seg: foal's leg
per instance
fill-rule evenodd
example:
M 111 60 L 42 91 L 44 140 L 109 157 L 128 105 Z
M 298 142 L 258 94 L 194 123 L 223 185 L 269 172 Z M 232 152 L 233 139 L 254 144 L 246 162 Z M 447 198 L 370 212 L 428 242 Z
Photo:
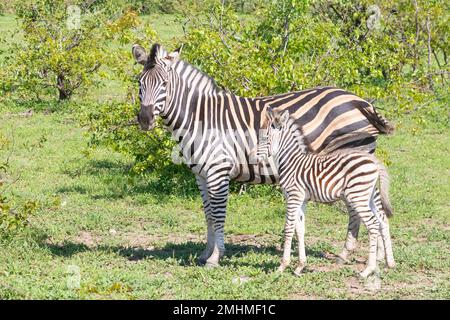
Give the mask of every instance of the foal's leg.
M 339 263 L 347 263 L 349 257 L 355 250 L 357 246 L 357 242 L 360 226 L 360 218 L 347 204 L 347 208 L 349 213 L 349 220 L 348 227 L 347 236 L 344 247 L 342 251 L 338 256 L 337 261 Z M 380 261 L 385 257 L 385 250 L 384 243 L 381 233 L 377 240 L 377 244 L 378 248 L 377 253 L 377 260 Z M 381 204 L 380 194 L 378 188 L 379 187 L 375 187 L 374 199 L 373 199 L 376 204 L 380 217 L 382 215 L 386 218 L 383 210 Z
M 360 207 L 356 210 L 359 212 L 361 219 L 367 228 L 369 235 L 369 256 L 366 267 L 360 274 L 361 277 L 366 278 L 376 270 L 377 264 L 377 239 L 379 235 L 380 224 L 376 218 L 373 218 L 373 214 L 368 205 L 366 208 Z
M 377 203 L 377 205 L 371 204 L 378 212 L 380 223 L 380 235 L 378 238 L 377 260 L 382 262 L 385 257 L 388 268 L 395 268 L 395 261 L 393 255 L 392 245 L 391 241 L 389 224 L 388 219 L 381 205 L 381 203 Z
M 347 198 L 347 201 L 351 207 L 359 216 L 361 220 L 365 225 L 368 231 L 369 235 L 369 256 L 366 267 L 360 274 L 361 277 L 366 278 L 376 270 L 377 264 L 377 239 L 379 235 L 380 226 L 380 222 L 375 212 L 373 212 L 370 204 L 372 196 L 372 193 L 359 193 L 357 194 L 348 192 L 349 198 Z
M 392 246 L 391 241 L 389 227 L 388 225 L 386 229 L 386 227 L 382 230 L 381 231 L 382 235 L 385 240 L 384 240 L 386 255 L 386 263 L 388 267 L 389 268 L 393 269 L 396 265 L 395 260 L 393 256 Z
M 299 209 L 301 210 L 303 203 L 304 198 L 303 194 L 297 191 L 292 191 L 290 192 L 285 192 L 286 197 L 287 201 L 287 208 L 285 225 L 284 232 L 284 241 L 283 256 L 278 271 L 283 272 L 289 264 L 290 260 L 292 241 L 298 218 Z
M 347 203 L 347 209 L 349 213 L 349 219 L 347 235 L 344 247 L 342 251 L 338 256 L 337 261 L 339 263 L 344 263 L 348 262 L 348 258 L 351 253 L 355 250 L 357 245 L 357 241 L 360 225 L 360 218 L 356 211 L 351 208 Z
M 376 257 L 377 253 L 377 239 L 379 235 L 379 223 L 377 219 L 373 219 L 371 212 L 368 208 L 359 208 L 360 215 L 363 222 L 366 226 L 368 230 L 369 236 L 369 256 L 367 262 L 366 267 L 360 274 L 361 277 L 366 278 L 376 270 L 377 265 L 377 261 Z
M 377 216 L 378 217 L 382 227 L 383 223 L 388 223 L 386 215 L 381 202 L 379 191 L 376 187 L 374 190 L 374 195 L 372 199 L 370 204 L 373 212 L 375 212 Z M 383 239 L 382 233 L 380 228 L 380 234 L 377 240 L 377 261 L 379 262 L 383 262 L 385 258 L 388 254 L 385 248 L 385 243 Z
M 299 276 L 305 267 L 306 265 L 306 255 L 304 238 L 305 230 L 305 219 L 306 207 L 306 203 L 303 203 L 298 209 L 297 219 L 296 226 L 296 232 L 298 240 L 298 250 L 299 262 L 297 267 L 294 272 L 295 274 Z
M 384 245 L 384 249 L 386 261 L 388 268 L 394 268 L 396 264 L 394 259 L 391 240 L 389 226 L 387 218 L 384 218 L 387 220 L 384 222 L 382 222 L 381 228 L 380 230 Z

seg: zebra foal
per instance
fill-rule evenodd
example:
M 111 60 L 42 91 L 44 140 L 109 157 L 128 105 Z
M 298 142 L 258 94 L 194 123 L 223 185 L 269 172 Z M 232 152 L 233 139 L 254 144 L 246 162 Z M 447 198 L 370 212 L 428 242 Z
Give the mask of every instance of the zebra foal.
M 261 138 L 256 150 L 257 162 L 262 163 L 269 157 L 273 156 L 280 178 L 280 185 L 287 200 L 287 207 L 283 256 L 278 270 L 282 272 L 289 265 L 290 261 L 292 239 L 295 231 L 298 238 L 299 263 L 294 273 L 299 275 L 306 265 L 306 257 L 304 240 L 306 203 L 310 200 L 324 203 L 328 203 L 343 199 L 346 203 L 351 219 L 357 217 L 365 224 L 369 234 L 369 256 L 366 267 L 360 274 L 363 278 L 375 271 L 377 264 L 377 251 L 384 250 L 377 247 L 377 241 L 380 234 L 383 241 L 385 256 L 388 267 L 392 268 L 396 265 L 393 256 L 388 222 L 382 210 L 378 210 L 375 201 L 376 185 L 380 179 L 380 192 L 382 208 L 388 217 L 392 215 L 392 209 L 388 194 L 389 178 L 386 169 L 373 155 L 363 151 L 342 149 L 326 154 L 317 154 L 308 151 L 303 135 L 302 130 L 289 115 L 287 110 L 279 112 L 268 106 L 266 114 L 268 121 L 267 130 Z

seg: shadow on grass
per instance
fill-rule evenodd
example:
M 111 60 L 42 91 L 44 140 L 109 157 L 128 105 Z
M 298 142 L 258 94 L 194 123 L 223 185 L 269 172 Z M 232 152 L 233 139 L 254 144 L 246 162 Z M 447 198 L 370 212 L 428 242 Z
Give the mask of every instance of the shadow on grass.
M 149 195 L 152 199 L 158 203 L 164 203 L 169 198 L 175 197 L 185 199 L 192 199 L 200 196 L 194 175 L 186 166 L 171 164 L 160 170 L 156 171 L 148 172 L 142 175 L 131 174 L 131 164 L 124 162 L 104 159 L 102 160 L 90 160 L 82 164 L 77 167 L 63 170 L 63 172 L 75 180 L 72 185 L 67 185 L 58 189 L 58 193 L 77 193 L 89 195 L 92 199 L 97 200 L 105 199 L 110 200 L 122 199 L 131 195 Z M 281 191 L 277 190 L 276 185 L 255 185 L 249 184 L 244 188 L 249 195 L 257 197 L 262 196 L 268 196 L 281 198 Z M 230 193 L 240 193 L 243 185 L 241 182 L 231 181 L 230 188 Z M 78 178 L 82 176 L 87 176 L 91 178 L 89 182 L 84 182 L 91 184 L 84 186 L 79 184 Z M 93 179 L 96 187 L 92 188 L 92 181 Z M 89 193 L 89 189 L 95 189 Z
M 41 245 L 49 249 L 53 255 L 61 257 L 70 257 L 79 253 L 88 252 L 102 252 L 115 253 L 131 261 L 139 261 L 149 259 L 153 259 L 164 260 L 173 259 L 177 261 L 177 265 L 184 266 L 193 266 L 198 265 L 197 256 L 202 252 L 205 247 L 205 243 L 199 242 L 169 243 L 160 248 L 148 249 L 140 247 L 116 246 L 105 245 L 89 246 L 83 244 L 66 241 L 61 244 L 50 244 L 42 241 Z M 278 259 L 281 259 L 281 251 L 274 246 L 261 246 L 246 244 L 231 244 L 226 244 L 225 259 L 221 259 L 221 266 L 230 266 L 239 267 L 246 266 L 260 268 L 267 272 L 275 269 L 279 266 Z M 244 257 L 247 253 L 252 253 L 269 254 L 277 257 L 276 262 L 270 261 L 253 262 L 231 260 L 230 257 L 237 258 Z M 311 248 L 307 248 L 307 255 L 323 259 L 327 259 L 322 252 Z
M 159 171 L 155 171 L 140 175 L 135 175 L 130 172 L 130 164 L 111 160 L 91 160 L 77 168 L 66 169 L 62 172 L 73 178 L 77 178 L 81 176 L 89 176 L 94 180 L 94 184 L 98 186 L 90 196 L 94 199 L 104 199 L 115 200 L 130 196 L 130 194 L 148 194 L 158 202 L 163 202 L 169 197 L 192 198 L 199 196 L 199 192 L 196 184 L 194 175 L 187 168 L 174 165 L 170 165 Z M 83 194 L 87 194 L 86 189 L 78 184 L 73 186 L 67 185 L 58 189 L 58 193 L 77 192 Z

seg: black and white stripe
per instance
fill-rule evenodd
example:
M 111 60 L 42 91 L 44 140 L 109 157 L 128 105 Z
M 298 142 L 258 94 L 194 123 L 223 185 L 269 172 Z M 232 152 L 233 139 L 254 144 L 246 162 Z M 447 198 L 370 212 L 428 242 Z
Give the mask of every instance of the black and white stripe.
M 179 51 L 168 53 L 158 45 L 153 46 L 148 56 L 142 47 L 135 45 L 132 50 L 136 61 L 145 66 L 140 78 L 140 91 L 141 107 L 138 118 L 142 129 L 147 131 L 153 127 L 155 115 L 159 115 L 179 146 L 186 163 L 194 173 L 201 193 L 208 227 L 208 244 L 200 259 L 210 265 L 217 265 L 220 257 L 224 252 L 224 227 L 229 185 L 231 179 L 249 183 L 278 183 L 277 169 L 272 158 L 261 165 L 257 165 L 254 155 L 260 129 L 265 127 L 263 112 L 267 105 L 272 105 L 275 109 L 288 110 L 305 129 L 305 137 L 310 150 L 325 150 L 330 143 L 339 137 L 341 146 L 352 147 L 363 146 L 370 151 L 374 151 L 376 135 L 390 131 L 387 123 L 376 112 L 372 105 L 357 96 L 337 88 L 324 87 L 266 97 L 248 98 L 240 97 L 218 87 L 212 79 L 193 66 L 179 59 Z M 366 139 L 355 138 L 354 132 L 366 133 Z

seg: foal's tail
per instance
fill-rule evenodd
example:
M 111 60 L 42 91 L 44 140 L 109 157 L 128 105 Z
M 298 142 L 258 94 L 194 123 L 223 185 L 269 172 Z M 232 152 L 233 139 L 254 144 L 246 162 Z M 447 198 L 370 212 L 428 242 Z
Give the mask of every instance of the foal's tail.
M 380 187 L 380 195 L 382 206 L 385 212 L 387 217 L 389 218 L 393 215 L 393 211 L 389 196 L 389 176 L 386 168 L 379 160 L 378 162 L 379 171 Z

